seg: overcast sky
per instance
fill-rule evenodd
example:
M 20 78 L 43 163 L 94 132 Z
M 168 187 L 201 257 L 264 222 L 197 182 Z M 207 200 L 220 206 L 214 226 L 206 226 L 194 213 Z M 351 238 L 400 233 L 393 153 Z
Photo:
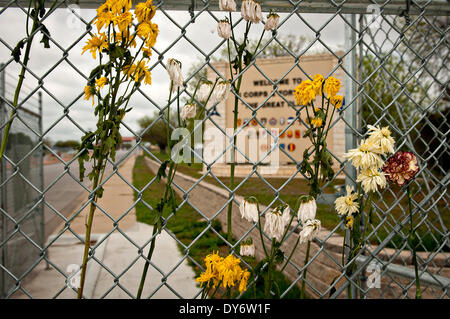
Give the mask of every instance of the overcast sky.
M 36 36 L 33 43 L 29 67 L 39 77 L 45 76 L 43 80 L 44 86 L 51 95 L 43 91 L 43 118 L 44 130 L 49 130 L 47 135 L 52 141 L 81 138 L 82 133 L 78 127 L 72 123 L 70 119 L 86 130 L 95 128 L 96 121 L 91 102 L 83 100 L 82 93 L 87 80 L 71 66 L 78 68 L 81 73 L 88 75 L 96 63 L 88 52 L 81 56 L 82 48 L 89 36 L 77 41 L 86 29 L 86 25 L 78 20 L 68 9 L 59 9 L 44 22 L 51 34 L 52 38 L 57 44 L 51 42 L 51 49 L 44 49 L 40 41 L 41 35 Z M 199 48 L 207 54 L 221 42 L 216 31 L 217 22 L 209 13 L 203 12 L 195 22 L 186 27 L 186 36 Z M 14 48 L 17 42 L 25 36 L 25 27 L 26 15 L 21 9 L 9 8 L 0 14 L 1 38 L 9 47 Z M 142 86 L 143 92 L 161 106 L 165 104 L 168 96 L 169 78 L 164 68 L 159 64 L 152 72 L 152 86 Z M 153 21 L 159 25 L 160 33 L 155 48 L 159 52 L 165 51 L 182 33 L 163 12 L 158 11 Z M 183 70 L 185 74 L 191 65 L 203 57 L 201 53 L 184 39 L 181 39 L 164 54 L 164 64 L 171 56 L 183 62 Z M 145 115 L 150 115 L 156 110 L 155 106 L 137 92 L 130 103 L 133 108 L 127 115 L 124 122 L 134 130 L 139 128 L 137 121 Z M 321 39 L 334 50 L 344 45 L 344 22 L 338 15 L 321 30 Z M 316 34 L 295 15 L 285 20 L 286 14 L 281 14 L 282 25 L 277 32 L 281 35 L 295 34 L 313 38 Z M 7 66 L 7 98 L 12 96 L 20 69 L 18 64 L 13 62 Z M 329 19 L 331 15 L 319 14 L 303 14 L 302 16 L 313 28 L 319 28 Z M 168 15 L 183 27 L 190 19 L 189 13 L 182 11 L 166 11 Z M 10 49 L 0 42 L 0 64 L 10 60 Z M 25 83 L 24 92 L 36 87 L 39 81 L 28 73 Z M 85 21 L 91 21 L 96 11 L 85 9 L 78 12 Z M 251 37 L 257 39 L 261 34 L 263 24 L 252 27 Z M 55 125 L 53 124 L 64 115 L 64 107 L 71 105 L 68 114 L 70 118 L 65 117 Z M 214 12 L 215 16 L 220 20 L 226 15 L 222 12 Z M 244 23 L 241 23 L 235 34 L 243 33 Z M 122 136 L 132 136 L 128 130 L 122 129 Z M 65 50 L 69 49 L 67 61 L 63 59 Z M 150 63 L 157 61 L 157 54 L 154 54 Z M 324 49 L 319 43 L 315 49 Z M 234 22 L 241 14 L 236 13 Z M 271 36 L 266 34 L 264 40 Z M 21 98 L 27 96 L 22 93 Z M 31 104 L 36 104 L 33 100 Z

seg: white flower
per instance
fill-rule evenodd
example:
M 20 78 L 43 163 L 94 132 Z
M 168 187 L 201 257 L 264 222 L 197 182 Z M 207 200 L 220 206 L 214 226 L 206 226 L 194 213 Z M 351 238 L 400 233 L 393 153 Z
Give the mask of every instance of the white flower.
M 240 246 L 240 255 L 243 256 L 247 256 L 254 257 L 255 255 L 255 247 L 253 243 L 242 243 Z
M 359 211 L 359 204 L 356 200 L 358 199 L 358 194 L 354 193 L 353 192 L 353 187 L 347 186 L 346 187 L 347 196 L 342 196 L 336 199 L 335 202 L 335 208 L 338 214 L 341 215 L 350 215 Z
M 384 162 L 380 155 L 379 156 L 380 150 L 375 143 L 369 140 L 362 140 L 361 145 L 356 149 L 350 149 L 346 156 L 352 163 L 356 168 L 360 168 L 365 169 L 374 167 L 377 168 L 381 168 L 384 164 Z
M 285 229 L 288 224 L 290 220 L 290 209 L 287 204 L 281 213 L 282 205 L 267 213 L 265 217 L 265 221 L 264 230 L 270 237 L 275 239 L 276 241 L 280 242 L 284 233 Z
M 304 226 L 307 220 L 314 219 L 316 215 L 317 205 L 315 200 L 314 197 L 310 196 L 303 196 L 300 200 L 300 204 L 297 216 Z
M 262 14 L 261 7 L 259 3 L 253 0 L 245 0 L 242 2 L 241 9 L 241 13 L 244 20 L 249 21 L 253 23 L 258 23 L 263 19 Z
M 219 102 L 224 101 L 227 99 L 230 92 L 230 89 L 231 85 L 229 81 L 219 81 L 216 86 L 213 93 L 212 97 L 215 102 Z
M 369 136 L 368 141 L 375 144 L 379 147 L 382 154 L 385 155 L 394 153 L 394 147 L 395 141 L 392 137 L 391 134 L 391 130 L 390 132 L 389 127 L 385 127 L 381 128 L 377 126 L 368 125 L 369 130 L 368 132 Z
M 249 199 L 244 199 L 241 203 L 239 209 L 240 209 L 241 217 L 249 221 L 250 222 L 257 222 L 259 217 L 258 207 L 256 201 Z
M 221 38 L 228 39 L 231 37 L 232 33 L 231 24 L 226 19 L 224 20 L 220 20 L 217 27 L 218 34 Z
M 319 232 L 321 227 L 321 221 L 316 219 L 312 219 L 307 221 L 300 232 L 299 237 L 300 235 L 300 244 L 307 241 L 311 241 Z
M 375 168 L 371 168 L 367 169 L 361 170 L 357 178 L 357 182 L 361 182 L 361 184 L 365 192 L 367 193 L 371 191 L 377 191 L 378 187 L 378 186 L 382 189 L 386 187 L 386 181 L 385 174 L 381 171 Z
M 189 103 L 191 104 L 186 104 L 182 109 L 180 113 L 180 116 L 181 120 L 185 121 L 187 119 L 194 118 L 196 114 L 196 104 L 194 103 Z
M 213 83 L 209 81 L 204 81 L 200 86 L 198 90 L 197 97 L 197 99 L 201 102 L 206 102 L 210 94 L 213 87 Z
M 279 18 L 280 18 L 278 14 L 274 13 L 270 13 L 267 17 L 267 20 L 264 27 L 264 30 L 268 31 L 269 30 L 276 30 L 278 26 Z
M 178 90 L 176 89 L 183 87 L 183 77 L 181 71 L 181 64 L 178 60 L 171 58 L 167 60 L 167 63 L 166 68 L 169 75 L 170 79 L 172 82 L 172 92 L 174 92 Z
M 219 0 L 219 6 L 220 10 L 224 11 L 228 11 L 231 12 L 236 11 L 236 4 L 234 0 Z

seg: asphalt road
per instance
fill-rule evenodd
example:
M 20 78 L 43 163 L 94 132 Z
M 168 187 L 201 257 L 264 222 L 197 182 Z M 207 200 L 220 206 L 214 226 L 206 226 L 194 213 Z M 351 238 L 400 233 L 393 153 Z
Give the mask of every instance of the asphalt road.
M 86 196 L 86 200 L 89 193 L 84 187 L 80 185 L 79 178 L 79 169 L 78 162 L 74 161 L 70 166 L 66 167 L 61 163 L 53 164 L 44 166 L 44 189 L 48 189 L 45 194 L 45 198 L 46 204 L 44 208 L 45 238 L 52 234 L 57 228 L 61 228 L 64 224 L 64 220 L 59 214 L 65 216 L 66 218 L 70 216 L 74 210 L 82 207 L 83 203 L 76 200 L 83 192 Z M 118 151 L 116 157 L 116 162 L 122 159 L 127 151 Z M 86 188 L 90 188 L 92 184 L 89 178 L 85 177 L 83 184 Z M 86 171 L 86 176 L 90 171 L 92 167 L 92 163 L 85 163 Z M 106 170 L 105 175 L 112 170 L 112 165 L 108 163 Z

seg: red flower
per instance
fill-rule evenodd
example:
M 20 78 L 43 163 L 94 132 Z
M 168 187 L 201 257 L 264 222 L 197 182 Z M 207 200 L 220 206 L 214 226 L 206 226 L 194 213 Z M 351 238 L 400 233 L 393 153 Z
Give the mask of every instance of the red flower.
M 395 183 L 400 186 L 409 181 L 413 179 L 416 174 L 418 173 L 419 169 L 417 158 L 413 153 L 409 152 L 402 151 L 398 151 L 388 159 L 382 169 L 386 174 L 386 179 L 391 182 Z

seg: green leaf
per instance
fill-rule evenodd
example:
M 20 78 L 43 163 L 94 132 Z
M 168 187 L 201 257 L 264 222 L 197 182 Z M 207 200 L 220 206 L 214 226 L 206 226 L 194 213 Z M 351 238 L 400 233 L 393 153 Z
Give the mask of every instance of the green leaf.
M 274 257 L 275 264 L 279 264 L 283 263 L 284 259 L 284 255 L 283 251 L 282 251 L 279 249 L 278 248 L 275 254 L 275 259 Z
M 49 39 L 50 41 L 50 33 L 47 28 L 46 28 L 44 24 L 41 24 L 41 32 L 43 36 L 40 42 L 44 44 L 44 48 L 50 48 Z
M 167 177 L 166 173 L 166 169 L 169 162 L 169 160 L 165 160 L 165 161 L 161 163 L 161 165 L 158 170 L 156 177 L 156 181 L 158 182 L 160 181 L 162 177 Z
M 11 54 L 14 58 L 15 62 L 19 62 L 20 61 L 21 51 L 23 48 L 25 44 L 25 40 L 20 40 L 22 41 L 19 41 L 14 49 L 13 49 Z

